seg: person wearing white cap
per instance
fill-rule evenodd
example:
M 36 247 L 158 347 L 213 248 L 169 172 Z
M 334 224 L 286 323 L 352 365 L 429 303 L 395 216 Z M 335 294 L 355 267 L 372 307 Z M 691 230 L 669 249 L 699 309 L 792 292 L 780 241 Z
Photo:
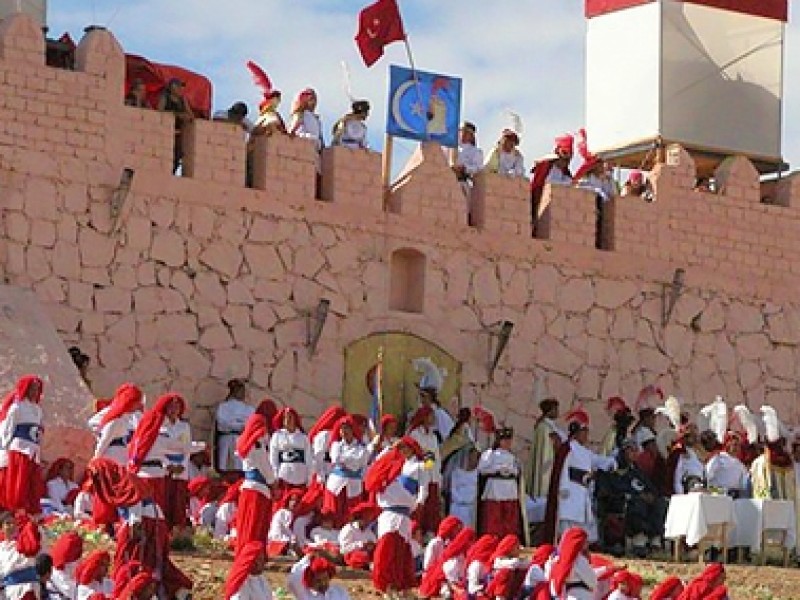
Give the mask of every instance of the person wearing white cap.
M 517 149 L 520 142 L 519 136 L 513 129 L 504 129 L 485 166 L 487 171 L 509 177 L 523 177 L 525 174 L 523 154 Z
M 473 208 L 473 176 L 483 168 L 483 151 L 477 147 L 477 141 L 476 137 L 477 129 L 473 123 L 465 121 L 460 128 L 460 138 L 457 158 L 452 168 L 464 194 L 467 202 L 468 224 L 474 225 Z

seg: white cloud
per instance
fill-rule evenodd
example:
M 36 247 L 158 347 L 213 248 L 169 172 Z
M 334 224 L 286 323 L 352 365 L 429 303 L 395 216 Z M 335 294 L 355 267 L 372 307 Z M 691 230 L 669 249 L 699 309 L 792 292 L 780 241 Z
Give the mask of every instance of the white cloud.
M 357 13 L 369 0 L 159 0 L 50 0 L 50 31 L 57 35 L 64 29 L 76 34 L 93 20 L 92 4 L 99 24 L 108 24 L 126 50 L 158 61 L 182 65 L 207 75 L 213 83 L 217 108 L 245 98 L 254 110 L 259 97 L 243 64 L 250 58 L 260 63 L 284 92 L 284 113 L 296 91 L 310 85 L 319 90 L 321 115 L 327 128 L 347 108 L 348 102 L 342 90 L 340 60 L 348 61 L 356 94 L 370 99 L 374 110 L 370 121 L 374 145 L 381 147 L 385 113 L 388 64 L 408 64 L 402 43 L 388 47 L 385 57 L 372 69 L 364 68 L 353 42 Z M 554 135 L 583 125 L 584 93 L 584 36 L 583 1 L 557 2 L 550 0 L 514 0 L 439 2 L 428 0 L 400 0 L 418 68 L 460 76 L 464 79 L 463 116 L 478 123 L 481 143 L 486 150 L 509 119 L 502 113 L 507 106 L 522 115 L 525 126 L 522 148 L 528 162 L 549 150 Z M 795 108 L 800 98 L 800 24 L 788 25 L 784 156 L 800 164 L 800 119 Z M 398 156 L 405 159 L 414 145 L 409 142 L 399 142 Z

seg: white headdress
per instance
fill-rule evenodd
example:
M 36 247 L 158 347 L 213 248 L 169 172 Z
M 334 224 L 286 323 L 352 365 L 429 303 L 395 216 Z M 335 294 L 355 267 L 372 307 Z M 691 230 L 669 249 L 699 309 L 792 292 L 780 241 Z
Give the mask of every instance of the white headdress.
M 700 414 L 707 420 L 707 428 L 714 432 L 719 442 L 724 443 L 727 427 L 728 420 L 727 415 L 727 406 L 724 400 L 721 396 L 717 396 L 714 402 L 704 407 L 700 410 Z
M 733 410 L 734 414 L 738 419 L 744 429 L 745 430 L 748 442 L 752 444 L 756 442 L 759 434 L 757 421 L 754 415 L 746 405 L 736 405 Z

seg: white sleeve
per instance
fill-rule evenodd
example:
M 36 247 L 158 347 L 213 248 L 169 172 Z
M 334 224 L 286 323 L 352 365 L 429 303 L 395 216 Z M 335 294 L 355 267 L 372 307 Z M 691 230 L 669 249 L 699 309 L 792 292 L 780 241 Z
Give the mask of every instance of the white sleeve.
M 524 164 L 524 159 L 521 153 L 517 153 L 516 157 L 514 169 L 514 174 L 519 177 L 524 177 L 525 173 Z
M 314 465 L 311 446 L 307 435 L 303 434 L 302 439 L 303 437 L 304 460 L 307 468 L 307 478 L 306 485 L 310 484 L 314 470 Z
M 447 581 L 452 584 L 459 583 L 461 578 L 461 575 L 457 559 L 450 559 L 443 564 L 442 569 L 444 575 Z
M 95 458 L 102 457 L 108 449 L 112 440 L 115 439 L 113 435 L 115 427 L 116 420 L 115 420 L 108 423 L 101 429 L 96 446 L 94 456 Z
M 576 560 L 572 569 L 572 574 L 585 583 L 590 589 L 594 589 L 597 585 L 597 574 L 586 557 L 581 555 Z
M 15 402 L 11 406 L 4 420 L 0 424 L 0 448 L 8 448 L 12 440 L 17 419 L 18 406 Z
M 278 438 L 280 434 L 277 432 L 270 437 L 269 446 L 269 461 L 272 467 L 272 469 L 276 477 L 278 476 L 280 464 L 279 455 L 279 451 L 277 443 Z
M 47 496 L 50 500 L 52 507 L 58 512 L 62 513 L 67 512 L 62 501 L 64 497 L 64 487 L 59 478 L 54 478 L 46 483 L 47 492 Z

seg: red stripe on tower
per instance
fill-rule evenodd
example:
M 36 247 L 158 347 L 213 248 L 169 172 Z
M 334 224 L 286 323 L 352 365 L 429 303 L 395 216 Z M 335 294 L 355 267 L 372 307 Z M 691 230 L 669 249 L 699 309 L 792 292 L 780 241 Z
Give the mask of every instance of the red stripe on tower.
M 727 10 L 784 21 L 788 21 L 788 0 L 684 0 L 689 3 Z M 590 18 L 625 9 L 650 3 L 655 0 L 586 0 L 585 9 L 586 17 Z

